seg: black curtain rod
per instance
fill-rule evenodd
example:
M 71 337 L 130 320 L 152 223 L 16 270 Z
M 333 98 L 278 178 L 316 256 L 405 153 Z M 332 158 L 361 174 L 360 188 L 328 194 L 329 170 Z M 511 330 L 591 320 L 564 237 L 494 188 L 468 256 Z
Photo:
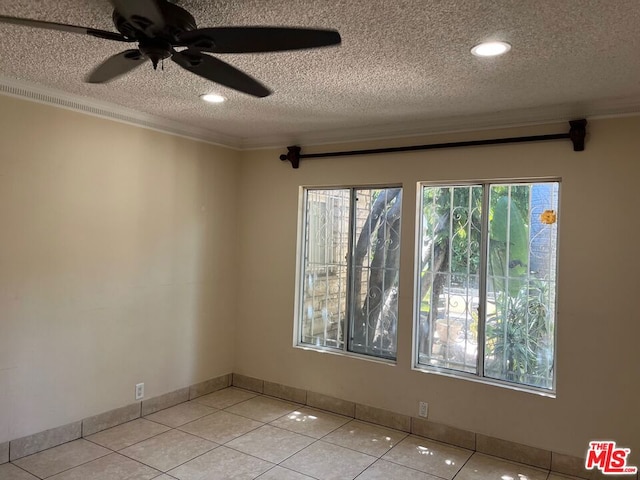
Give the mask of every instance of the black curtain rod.
M 480 140 L 432 144 L 359 150 L 332 152 L 309 154 L 301 154 L 301 146 L 287 146 L 288 153 L 279 156 L 281 161 L 289 161 L 294 169 L 299 168 L 300 159 L 377 154 L 437 149 L 475 146 L 516 143 L 546 141 L 564 139 L 570 139 L 573 144 L 574 151 L 583 151 L 586 132 L 587 119 L 570 120 L 570 129 L 568 133 L 553 134 Z

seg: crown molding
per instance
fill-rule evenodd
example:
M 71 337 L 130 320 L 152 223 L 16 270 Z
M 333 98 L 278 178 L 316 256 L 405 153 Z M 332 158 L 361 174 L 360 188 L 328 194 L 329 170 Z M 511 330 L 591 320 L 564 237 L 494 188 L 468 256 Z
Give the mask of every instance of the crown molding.
M 319 145 L 422 136 L 436 134 L 453 133 L 564 122 L 573 118 L 606 118 L 633 115 L 640 115 L 640 96 L 608 99 L 532 108 L 502 111 L 472 115 L 462 115 L 426 120 L 417 120 L 306 133 L 274 135 L 241 138 L 222 134 L 213 130 L 197 127 L 114 104 L 65 92 L 29 82 L 0 75 L 0 94 L 29 100 L 141 127 L 237 150 L 251 150 L 271 148 L 281 148 L 285 145 Z
M 254 137 L 242 139 L 240 149 L 250 150 L 281 147 L 285 145 L 319 145 L 411 137 L 439 134 L 444 134 L 539 125 L 565 122 L 575 118 L 588 118 L 593 119 L 640 115 L 640 96 L 550 106 L 502 111 L 472 115 L 464 115 L 426 120 L 420 120 L 342 129 L 292 135 Z
M 237 149 L 241 147 L 240 138 L 221 134 L 209 129 L 195 127 L 161 117 L 142 112 L 115 104 L 101 101 L 65 92 L 22 80 L 18 80 L 0 75 L 0 94 L 54 106 L 153 130 L 229 148 Z

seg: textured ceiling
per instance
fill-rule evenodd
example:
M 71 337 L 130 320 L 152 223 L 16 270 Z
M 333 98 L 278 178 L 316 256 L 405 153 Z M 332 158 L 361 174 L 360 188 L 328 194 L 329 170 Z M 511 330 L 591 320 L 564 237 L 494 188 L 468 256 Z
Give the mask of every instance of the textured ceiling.
M 564 119 L 568 116 L 640 112 L 640 3 L 636 0 L 325 0 L 183 0 L 175 2 L 192 13 L 200 27 L 230 25 L 276 25 L 333 28 L 340 32 L 344 43 L 339 47 L 294 52 L 219 56 L 255 77 L 275 91 L 271 96 L 259 100 L 210 83 L 166 61 L 164 71 L 154 71 L 146 65 L 106 85 L 83 84 L 84 76 L 105 58 L 130 46 L 82 35 L 0 24 L 0 76 L 122 106 L 234 138 L 237 145 L 252 146 L 315 140 L 327 141 L 461 128 Z M 0 0 L 0 14 L 113 30 L 110 3 L 105 0 Z M 494 39 L 509 41 L 514 48 L 506 56 L 479 60 L 468 52 L 477 42 Z M 225 104 L 212 106 L 199 101 L 198 94 L 216 91 L 229 99 Z

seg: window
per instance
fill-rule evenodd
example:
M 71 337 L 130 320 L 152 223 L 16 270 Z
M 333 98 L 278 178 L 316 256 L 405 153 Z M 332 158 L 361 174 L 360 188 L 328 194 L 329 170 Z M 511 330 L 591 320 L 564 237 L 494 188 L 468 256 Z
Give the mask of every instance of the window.
M 298 306 L 298 344 L 338 350 L 390 359 L 396 358 L 396 340 L 402 189 L 398 187 L 384 188 L 367 188 L 305 189 L 303 203 L 301 265 Z
M 418 252 L 416 347 L 418 366 L 463 375 L 470 375 L 548 390 L 554 390 L 557 230 L 556 216 L 558 209 L 559 182 L 555 182 L 515 183 L 483 183 L 463 185 L 436 185 L 422 184 L 420 205 L 421 219 Z

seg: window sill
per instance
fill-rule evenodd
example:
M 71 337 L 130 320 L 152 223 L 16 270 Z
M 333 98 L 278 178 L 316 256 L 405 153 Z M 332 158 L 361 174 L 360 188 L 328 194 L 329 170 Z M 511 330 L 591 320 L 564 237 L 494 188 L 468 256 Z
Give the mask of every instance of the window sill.
M 474 382 L 483 384 L 536 395 L 549 398 L 556 398 L 556 394 L 555 390 L 549 390 L 530 386 L 514 384 L 509 382 L 483 377 L 479 377 L 473 374 L 462 372 L 455 372 L 451 370 L 435 367 L 431 367 L 423 365 L 414 365 L 411 370 L 427 374 L 433 374 L 461 380 Z
M 345 357 L 363 360 L 376 363 L 383 364 L 389 366 L 396 366 L 398 361 L 394 360 L 388 359 L 350 352 L 345 351 L 329 347 L 321 347 L 303 344 L 296 344 L 292 347 L 307 351 L 311 351 L 323 354 L 328 354 Z

